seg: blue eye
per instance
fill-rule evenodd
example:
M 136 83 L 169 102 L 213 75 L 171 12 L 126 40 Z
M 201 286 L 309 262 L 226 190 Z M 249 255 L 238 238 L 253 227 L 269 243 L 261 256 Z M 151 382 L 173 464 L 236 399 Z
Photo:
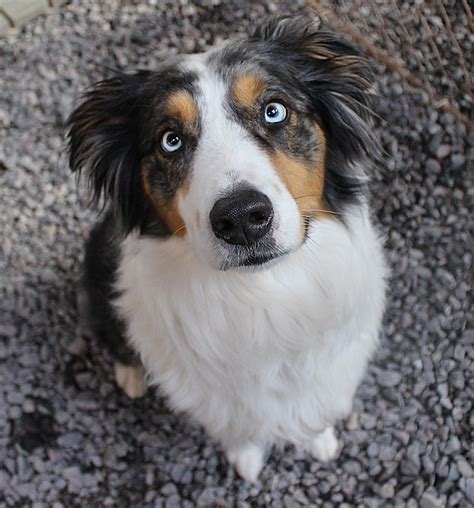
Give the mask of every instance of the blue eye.
M 276 102 L 271 102 L 265 106 L 264 112 L 265 122 L 273 124 L 282 122 L 286 119 L 287 115 L 287 110 L 283 104 Z
M 174 152 L 180 149 L 183 143 L 181 138 L 176 132 L 172 131 L 167 131 L 163 136 L 161 142 L 162 147 L 164 151 L 169 152 Z

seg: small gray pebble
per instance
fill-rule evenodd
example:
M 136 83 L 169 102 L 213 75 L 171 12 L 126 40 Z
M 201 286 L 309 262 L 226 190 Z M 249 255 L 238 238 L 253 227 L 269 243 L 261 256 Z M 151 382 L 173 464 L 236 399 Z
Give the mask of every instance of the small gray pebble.
M 465 491 L 467 497 L 470 502 L 474 503 L 474 478 L 470 478 L 466 480 L 465 487 L 464 491 Z
M 436 151 L 436 157 L 439 159 L 443 159 L 448 156 L 451 152 L 451 146 L 444 144 L 442 145 L 440 145 Z
M 384 387 L 395 387 L 400 383 L 401 379 L 401 373 L 394 371 L 381 371 L 377 377 L 377 380 L 380 385 Z
M 459 473 L 463 476 L 467 478 L 471 478 L 473 475 L 473 469 L 471 465 L 462 457 L 459 457 L 457 462 L 457 466 Z
M 393 498 L 394 494 L 395 494 L 395 490 L 392 484 L 387 483 L 383 485 L 381 489 L 381 496 L 385 499 L 389 499 Z
M 420 508 L 444 508 L 444 504 L 440 499 L 429 493 L 424 493 L 420 501 Z

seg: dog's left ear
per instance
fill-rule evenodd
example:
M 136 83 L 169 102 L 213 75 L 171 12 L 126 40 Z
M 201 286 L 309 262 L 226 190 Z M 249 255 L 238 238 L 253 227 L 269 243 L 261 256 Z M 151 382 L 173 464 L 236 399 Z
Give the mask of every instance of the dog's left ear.
M 94 201 L 98 203 L 103 196 L 106 204 L 110 204 L 124 235 L 139 225 L 145 216 L 146 201 L 141 184 L 139 144 L 139 138 L 141 126 L 140 115 L 143 108 L 143 92 L 149 75 L 149 71 L 140 71 L 134 74 L 116 73 L 113 77 L 94 84 L 85 95 L 82 102 L 69 117 L 67 124 L 69 143 L 69 159 L 71 170 L 80 174 L 85 173 Z
M 371 128 L 371 105 L 373 94 L 373 75 L 369 63 L 354 46 L 339 35 L 322 27 L 318 17 L 283 17 L 275 18 L 259 26 L 253 34 L 253 41 L 271 46 L 271 53 L 277 61 L 288 65 L 289 75 L 294 77 L 310 99 L 315 115 L 322 124 L 329 142 L 337 143 L 337 156 L 348 162 L 357 162 L 366 155 L 372 156 L 378 152 L 378 145 Z

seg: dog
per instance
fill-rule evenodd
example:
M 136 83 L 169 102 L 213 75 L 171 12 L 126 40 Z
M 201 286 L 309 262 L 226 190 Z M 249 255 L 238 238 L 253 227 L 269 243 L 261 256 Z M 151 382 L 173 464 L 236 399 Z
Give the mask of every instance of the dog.
M 377 344 L 384 309 L 386 272 L 382 242 L 371 220 L 368 202 L 368 175 L 379 146 L 372 124 L 373 79 L 369 64 L 350 43 L 313 19 L 281 17 L 266 21 L 250 34 L 200 54 L 176 56 L 159 63 L 154 71 L 120 72 L 92 86 L 67 122 L 71 170 L 87 177 L 94 199 L 106 205 L 87 242 L 79 298 L 82 324 L 111 350 L 117 384 L 132 398 L 144 395 L 147 384 L 158 386 L 174 410 L 188 415 L 218 441 L 241 477 L 250 482 L 257 481 L 271 446 L 289 442 L 324 462 L 335 458 L 339 450 L 334 423 L 350 414 L 353 396 Z

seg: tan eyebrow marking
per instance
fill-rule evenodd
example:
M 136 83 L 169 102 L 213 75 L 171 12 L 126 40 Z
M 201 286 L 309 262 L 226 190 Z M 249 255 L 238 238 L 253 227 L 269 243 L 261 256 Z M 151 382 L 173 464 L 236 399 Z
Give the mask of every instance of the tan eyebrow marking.
M 197 123 L 198 119 L 198 109 L 195 101 L 191 94 L 184 90 L 180 90 L 173 93 L 168 99 L 165 106 L 166 113 L 173 117 L 176 117 L 184 123 L 193 124 Z
M 237 79 L 233 86 L 233 96 L 240 106 L 247 108 L 253 106 L 260 95 L 265 89 L 267 85 L 261 77 L 253 74 L 245 74 Z

